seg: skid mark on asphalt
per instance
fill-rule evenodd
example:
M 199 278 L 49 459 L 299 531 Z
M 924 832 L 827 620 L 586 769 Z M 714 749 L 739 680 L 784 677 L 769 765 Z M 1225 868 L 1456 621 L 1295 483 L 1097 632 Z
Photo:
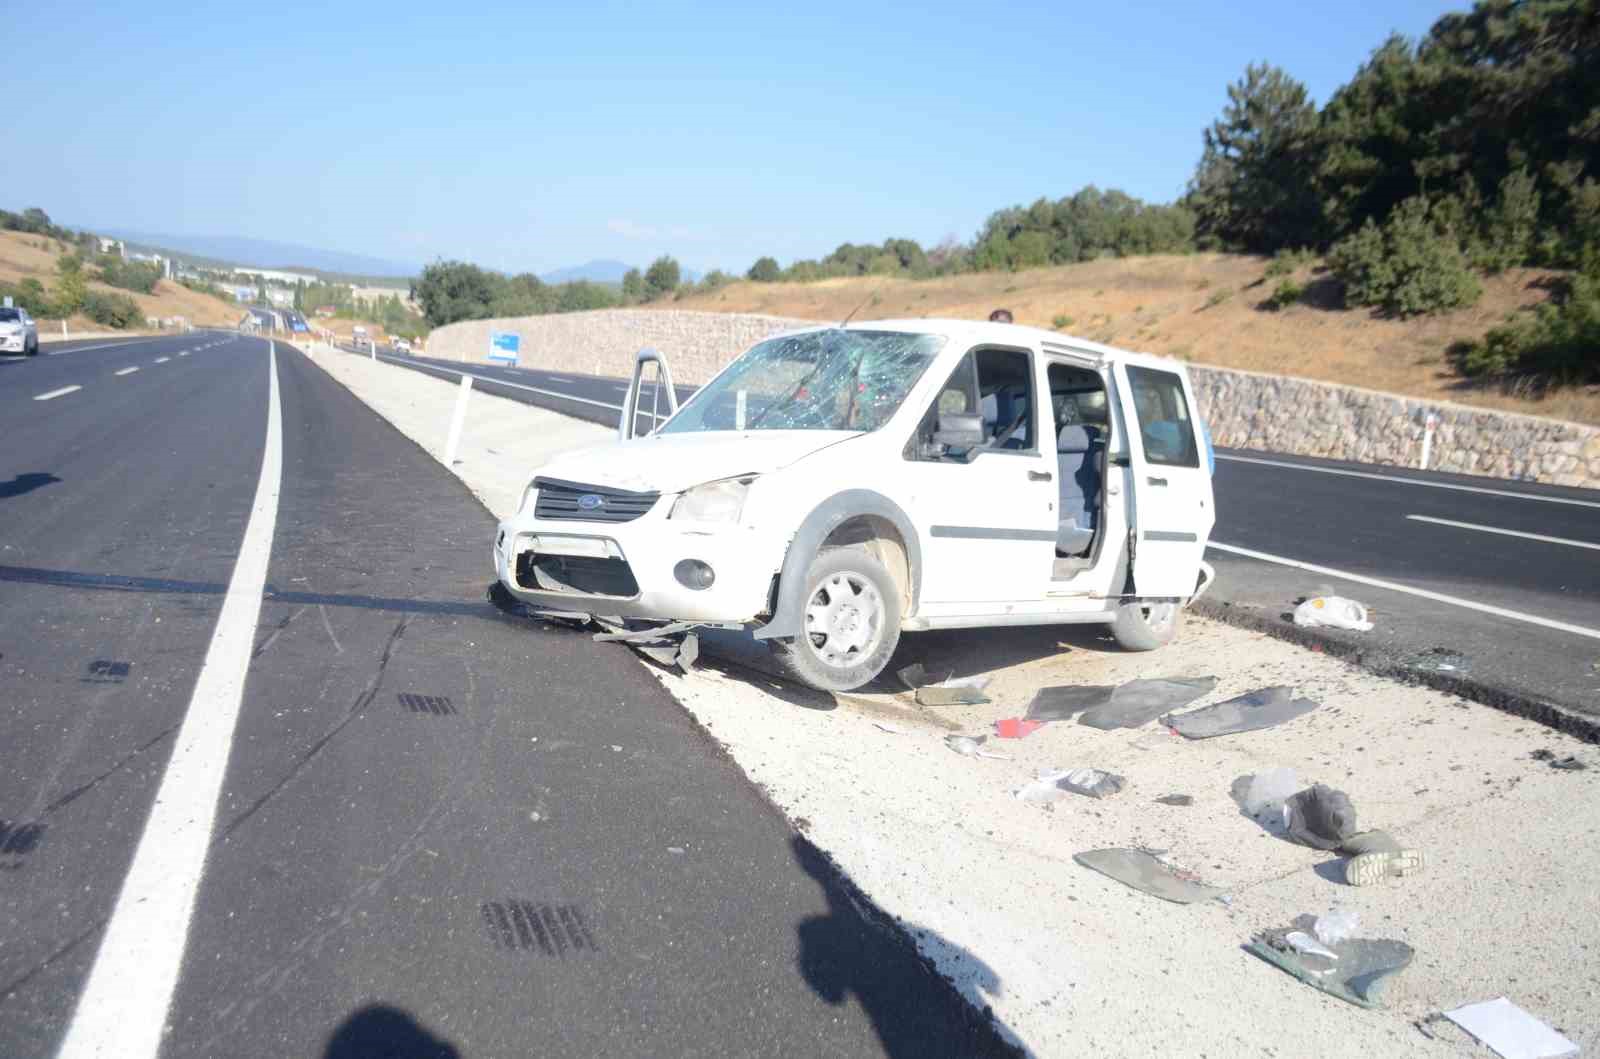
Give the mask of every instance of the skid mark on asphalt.
M 32 967 L 0 988 L 0 1003 L 4 1001 L 27 985 L 33 979 L 95 935 L 104 927 L 108 920 L 109 916 L 101 916 L 82 931 Z
M 282 778 L 248 807 L 235 816 L 217 835 L 212 844 L 221 844 L 236 830 L 288 786 L 322 751 L 334 738 L 363 713 L 379 693 L 387 666 L 391 659 L 396 645 L 405 632 L 410 620 L 408 615 L 397 624 L 385 643 L 376 671 L 344 717 L 313 744 L 294 764 Z
M 251 657 L 252 661 L 259 657 L 267 651 L 289 625 L 305 608 L 300 607 L 283 617 L 272 630 L 253 651 Z
M 342 654 L 343 648 L 333 630 L 327 614 L 326 607 L 319 602 L 318 607 L 323 626 L 334 646 L 337 653 Z
M 175 723 L 137 747 L 100 774 L 60 796 L 45 806 L 41 815 L 48 815 L 76 800 L 121 770 L 138 757 L 177 730 L 179 724 Z

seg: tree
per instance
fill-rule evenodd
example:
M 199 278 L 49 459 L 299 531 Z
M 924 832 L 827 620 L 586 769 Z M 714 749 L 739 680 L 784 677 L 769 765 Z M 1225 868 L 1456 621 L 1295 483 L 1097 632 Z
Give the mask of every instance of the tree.
M 653 261 L 644 274 L 644 282 L 647 300 L 654 300 L 672 292 L 678 287 L 681 279 L 681 270 L 677 261 L 670 256 L 664 255 Z
M 767 283 L 779 281 L 782 277 L 782 273 L 777 261 L 772 256 L 763 256 L 754 263 L 747 272 L 747 279 L 756 282 Z
M 47 213 L 42 209 L 36 207 L 25 209 L 22 215 L 23 230 L 35 234 L 53 234 L 56 230 Z
M 59 257 L 57 264 L 58 278 L 56 286 L 55 303 L 56 315 L 63 318 L 70 316 L 84 306 L 88 295 L 87 281 L 83 271 L 81 259 L 74 255 L 66 254 Z
M 629 268 L 621 280 L 621 289 L 624 301 L 630 305 L 644 300 L 645 291 L 643 278 L 638 268 Z
M 1224 247 L 1263 252 L 1317 241 L 1307 236 L 1320 230 L 1320 208 L 1314 179 L 1319 158 L 1318 114 L 1304 86 L 1273 65 L 1249 65 L 1243 79 L 1227 87 L 1228 103 L 1221 117 L 1204 132 L 1204 150 L 1187 195 L 1187 205 L 1194 210 L 1198 234 Z
M 428 265 L 411 287 L 411 297 L 421 305 L 430 326 L 437 327 L 460 320 L 488 318 L 490 307 L 504 288 L 504 278 L 468 263 L 457 261 L 441 261 Z

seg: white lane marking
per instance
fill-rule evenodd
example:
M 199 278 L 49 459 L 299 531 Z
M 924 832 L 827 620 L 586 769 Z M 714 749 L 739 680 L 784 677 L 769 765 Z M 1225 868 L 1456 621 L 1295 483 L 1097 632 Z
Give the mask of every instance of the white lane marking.
M 37 401 L 46 401 L 78 391 L 82 389 L 82 385 L 71 385 L 36 395 L 33 399 Z
M 1600 629 L 1585 627 L 1431 591 L 1240 547 L 1212 541 L 1206 547 L 1255 559 L 1326 575 L 1378 588 L 1406 594 L 1530 624 L 1600 640 Z
M 183 351 L 179 351 L 178 356 L 181 357 L 185 357 L 189 355 L 190 351 L 185 350 Z
M 1284 461 L 1216 453 L 1217 460 L 1263 465 L 1342 476 L 1513 498 L 1595 508 L 1600 508 L 1600 502 L 1572 498 L 1540 495 L 1454 483 L 1438 482 L 1406 477 L 1315 466 Z
M 131 346 L 161 340 L 157 338 L 148 338 L 131 340 L 88 346 L 84 346 L 61 350 L 47 350 L 47 355 L 53 356 L 101 349 Z
M 154 1059 L 159 1051 L 168 1010 L 181 967 L 196 894 L 204 869 L 259 618 L 278 509 L 282 470 L 281 417 L 275 346 L 269 343 L 269 395 L 264 454 L 254 501 L 219 617 L 170 759 L 88 979 L 58 1055 L 60 1059 L 115 1056 L 130 1059 Z
M 562 399 L 596 406 L 618 411 L 622 411 L 622 406 L 550 390 L 542 389 L 512 382 L 499 378 L 455 370 L 421 362 L 415 362 L 421 367 L 445 372 L 457 375 L 471 375 L 475 380 L 515 388 Z M 382 355 L 379 359 L 406 363 L 410 363 L 409 359 Z
M 140 371 L 140 369 L 136 366 L 132 366 L 114 372 L 114 375 L 119 376 L 123 376 Z
M 1405 517 L 1410 520 L 1488 533 L 1596 550 L 1600 550 L 1600 543 L 1595 543 L 1483 525 L 1412 514 Z
M 172 358 L 166 357 L 159 357 L 154 360 L 154 364 L 160 364 L 168 362 Z

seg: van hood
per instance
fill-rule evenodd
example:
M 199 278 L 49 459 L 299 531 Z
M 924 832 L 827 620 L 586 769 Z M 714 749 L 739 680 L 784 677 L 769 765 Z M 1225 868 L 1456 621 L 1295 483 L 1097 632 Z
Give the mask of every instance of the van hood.
M 822 449 L 862 435 L 852 431 L 803 431 L 716 431 L 659 435 L 613 442 L 562 454 L 536 470 L 538 476 L 635 492 L 676 493 L 707 482 L 746 475 L 758 475 L 778 470 Z

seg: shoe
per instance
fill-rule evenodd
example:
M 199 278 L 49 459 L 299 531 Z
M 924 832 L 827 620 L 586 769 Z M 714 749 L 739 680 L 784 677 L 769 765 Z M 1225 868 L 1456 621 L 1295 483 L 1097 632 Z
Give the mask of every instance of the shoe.
M 1367 852 L 1350 858 L 1345 862 L 1345 879 L 1348 884 L 1354 886 L 1372 885 L 1386 878 L 1407 876 L 1421 871 L 1423 863 L 1421 851 L 1413 849 L 1400 850 Z

